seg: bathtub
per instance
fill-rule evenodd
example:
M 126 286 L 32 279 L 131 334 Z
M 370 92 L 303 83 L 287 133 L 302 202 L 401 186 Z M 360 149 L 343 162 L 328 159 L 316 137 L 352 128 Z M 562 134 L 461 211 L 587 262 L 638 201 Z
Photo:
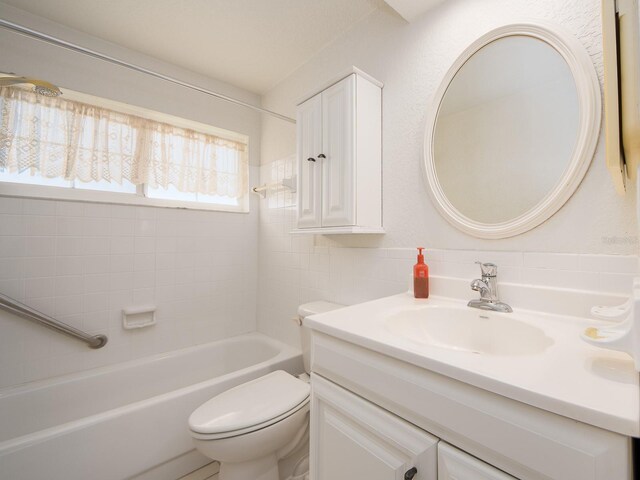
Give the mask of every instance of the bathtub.
M 296 374 L 304 371 L 300 351 L 257 333 L 253 333 L 132 361 L 0 390 L 0 479 L 13 480 L 117 480 L 135 477 L 173 480 L 206 463 L 207 459 L 194 450 L 187 426 L 187 418 L 195 408 L 213 396 L 236 385 L 278 369 Z

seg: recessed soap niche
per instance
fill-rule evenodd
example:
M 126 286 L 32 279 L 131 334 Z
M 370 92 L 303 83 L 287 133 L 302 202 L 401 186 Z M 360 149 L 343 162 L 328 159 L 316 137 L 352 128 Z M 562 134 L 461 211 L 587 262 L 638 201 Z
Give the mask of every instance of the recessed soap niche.
M 148 327 L 156 324 L 156 306 L 144 306 L 142 307 L 126 308 L 122 310 L 122 314 L 123 328 L 126 330 L 138 329 Z

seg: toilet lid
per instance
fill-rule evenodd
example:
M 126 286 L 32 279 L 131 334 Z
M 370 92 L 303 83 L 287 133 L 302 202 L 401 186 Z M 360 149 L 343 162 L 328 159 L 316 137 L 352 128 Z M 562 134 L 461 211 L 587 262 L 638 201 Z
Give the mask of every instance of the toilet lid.
M 283 371 L 279 370 L 268 374 L 228 390 L 214 397 L 195 410 L 189 418 L 189 426 L 192 431 L 203 434 L 215 434 L 240 430 L 265 423 L 288 412 L 307 400 L 310 392 L 310 385 Z

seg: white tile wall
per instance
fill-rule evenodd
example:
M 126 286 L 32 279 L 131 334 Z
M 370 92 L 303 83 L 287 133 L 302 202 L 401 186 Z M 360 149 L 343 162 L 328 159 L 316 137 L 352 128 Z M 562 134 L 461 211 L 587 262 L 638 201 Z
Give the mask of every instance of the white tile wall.
M 286 189 L 269 188 L 267 199 L 260 201 L 259 229 L 256 207 L 250 215 L 9 198 L 0 196 L 0 291 L 75 326 L 109 336 L 109 346 L 97 351 L 26 321 L 0 313 L 0 387 L 127 360 L 242 333 L 256 329 L 297 346 L 299 331 L 291 320 L 299 304 L 320 298 L 350 305 L 407 290 L 416 254 L 414 248 L 347 248 L 336 246 L 322 237 L 289 235 L 295 223 L 295 195 Z M 433 276 L 473 279 L 479 275 L 475 260 L 497 262 L 501 281 L 522 284 L 547 285 L 624 294 L 629 290 L 632 277 L 637 271 L 637 257 L 523 252 L 427 250 L 426 258 Z M 141 331 L 124 331 L 121 326 L 121 308 L 150 303 L 158 305 L 158 325 Z M 290 156 L 261 167 L 261 183 L 275 183 L 294 174 L 294 158 Z
M 345 304 L 352 304 L 406 291 L 410 285 L 412 268 L 416 260 L 416 248 L 346 248 L 333 246 L 322 237 L 289 235 L 295 225 L 295 198 L 288 192 L 278 191 L 261 201 L 260 222 L 260 283 L 258 305 L 258 330 L 293 344 L 298 345 L 298 330 L 290 320 L 295 314 L 299 304 L 309 301 L 323 299 Z M 633 277 L 638 273 L 638 256 L 461 250 L 431 250 L 427 248 L 425 258 L 432 276 L 459 278 L 469 281 L 479 276 L 479 268 L 474 261 L 493 262 L 499 266 L 499 281 L 504 282 L 622 294 L 630 292 Z M 282 163 L 295 161 L 290 157 L 261 167 L 262 183 L 277 183 L 285 171 L 289 175 L 293 168 L 283 168 Z M 469 290 L 469 299 L 475 294 Z
M 109 205 L 0 197 L 0 291 L 76 327 L 95 333 L 108 334 L 109 344 L 101 350 L 91 350 L 82 343 L 0 311 L 0 387 L 62 374 L 192 345 L 255 330 L 257 223 L 257 212 L 246 214 Z M 121 325 L 121 309 L 142 304 L 156 304 L 158 325 L 139 331 L 124 331 Z

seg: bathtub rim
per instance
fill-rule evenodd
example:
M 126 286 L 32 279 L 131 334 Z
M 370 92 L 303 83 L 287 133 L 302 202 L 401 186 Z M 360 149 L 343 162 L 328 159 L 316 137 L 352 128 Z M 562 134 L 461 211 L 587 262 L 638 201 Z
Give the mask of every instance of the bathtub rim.
M 249 332 L 218 340 L 182 348 L 176 349 L 138 358 L 78 371 L 43 379 L 5 387 L 0 389 L 0 400 L 12 396 L 41 390 L 53 385 L 60 385 L 100 375 L 113 373 L 122 370 L 192 353 L 207 349 L 217 344 L 228 343 L 239 343 L 245 339 L 254 339 L 263 341 L 278 350 L 276 354 L 268 359 L 245 368 L 257 365 L 277 358 L 281 356 L 289 356 L 302 353 L 299 349 L 259 332 Z M 228 375 L 226 372 L 223 376 Z

